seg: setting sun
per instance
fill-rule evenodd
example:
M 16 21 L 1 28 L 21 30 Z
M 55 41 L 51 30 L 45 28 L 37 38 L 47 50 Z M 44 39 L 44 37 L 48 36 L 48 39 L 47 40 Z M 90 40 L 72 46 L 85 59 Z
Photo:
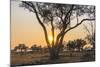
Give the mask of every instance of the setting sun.
M 53 37 L 50 35 L 48 37 L 51 44 L 53 40 Z M 54 37 L 54 43 L 56 41 L 56 37 Z
M 50 44 L 53 40 L 53 38 L 50 34 L 49 38 Z

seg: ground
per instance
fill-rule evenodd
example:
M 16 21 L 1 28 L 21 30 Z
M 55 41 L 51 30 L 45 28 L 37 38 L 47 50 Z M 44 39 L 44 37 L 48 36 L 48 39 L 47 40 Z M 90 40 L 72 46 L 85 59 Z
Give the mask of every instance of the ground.
M 72 52 L 66 51 L 68 52 L 62 52 L 58 55 L 60 55 L 60 58 L 55 60 L 50 60 L 49 57 L 49 53 L 41 53 L 37 52 L 33 53 L 25 53 L 27 54 L 23 53 L 25 54 L 17 53 L 12 52 L 11 55 L 11 66 L 19 66 L 30 65 L 34 65 L 49 64 L 63 63 L 67 63 L 82 62 L 95 61 L 95 51 L 83 51 L 79 52 L 81 51 L 74 52 L 76 51 Z

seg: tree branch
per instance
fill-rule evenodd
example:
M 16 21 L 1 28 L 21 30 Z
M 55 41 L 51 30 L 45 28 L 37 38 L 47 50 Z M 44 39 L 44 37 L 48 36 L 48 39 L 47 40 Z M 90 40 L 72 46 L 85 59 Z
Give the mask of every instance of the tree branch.
M 79 26 L 80 25 L 85 21 L 92 21 L 96 19 L 90 19 L 86 18 L 88 19 L 83 19 L 81 22 L 74 26 L 65 31 L 64 34 L 73 29 Z
M 74 5 L 72 5 L 70 9 L 65 16 L 64 20 L 65 22 L 67 17 L 68 19 L 68 15 L 73 9 Z
M 70 23 L 70 17 L 72 13 L 72 8 L 73 8 L 73 5 L 72 8 L 68 12 L 66 17 L 67 17 L 67 20 L 69 18 L 68 23 L 66 23 L 67 21 L 63 20 L 62 17 L 59 18 L 62 20 L 63 23 L 63 28 L 62 31 L 58 35 L 56 39 L 57 41 L 59 41 L 59 39 L 62 41 L 61 39 L 63 39 L 63 37 L 60 36 L 63 34 L 66 29 L 69 23 Z M 60 39 L 60 37 L 62 38 Z M 68 14 L 69 14 L 69 15 Z
M 89 30 L 85 24 L 84 27 L 89 34 L 90 36 L 91 34 Z
M 27 3 L 29 2 L 22 1 L 22 3 L 24 3 L 31 7 L 31 9 L 32 7 L 34 11 L 37 19 L 39 23 L 42 27 L 44 31 L 45 37 L 46 42 L 49 48 L 50 48 L 50 43 L 48 39 L 48 36 L 47 31 L 45 26 L 40 19 L 37 11 L 34 5 L 32 4 Z

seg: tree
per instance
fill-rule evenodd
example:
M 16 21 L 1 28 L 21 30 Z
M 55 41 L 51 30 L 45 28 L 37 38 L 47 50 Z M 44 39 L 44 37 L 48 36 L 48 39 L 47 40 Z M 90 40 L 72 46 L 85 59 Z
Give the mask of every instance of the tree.
M 34 45 L 32 45 L 30 49 L 34 52 L 41 52 L 42 51 L 42 47 L 41 46 L 37 46 L 35 43 Z
M 16 49 L 14 50 L 20 50 L 21 54 L 23 52 L 26 52 L 28 48 L 25 44 L 20 44 L 14 48 Z
M 81 39 L 75 39 L 77 40 L 69 41 L 67 44 L 67 46 L 69 49 L 70 50 L 78 49 L 79 51 L 84 47 L 82 46 L 86 45 L 86 41 L 85 41 Z
M 88 33 L 86 37 L 86 40 L 87 38 L 89 42 L 92 46 L 93 44 L 93 49 L 95 49 L 95 23 L 91 22 L 90 21 L 89 25 L 91 29 L 89 29 L 85 24 L 84 27 L 85 29 Z
M 95 20 L 94 15 L 95 11 L 95 7 L 91 5 L 90 6 L 88 5 L 77 5 L 71 4 L 73 5 L 69 4 L 63 4 L 47 3 L 36 2 L 28 1 L 22 1 L 22 4 L 19 6 L 24 7 L 27 9 L 31 12 L 35 13 L 36 17 L 38 21 L 38 22 L 42 28 L 44 32 L 45 38 L 45 40 L 47 44 L 49 51 L 50 55 L 50 59 L 55 59 L 59 58 L 60 46 L 62 45 L 65 34 L 69 32 L 71 30 L 77 27 L 83 23 L 83 22 L 87 21 L 91 21 Z M 48 34 L 45 24 L 47 24 L 51 25 L 51 29 L 52 37 L 53 38 L 52 43 L 50 43 L 48 38 Z M 56 39 L 56 40 L 54 43 L 55 33 L 54 35 L 55 29 L 58 29 L 60 31 L 57 36 Z M 74 19 L 77 19 L 77 22 L 73 27 L 72 24 L 73 23 L 72 20 Z M 88 16 L 84 18 L 80 21 L 78 19 L 81 19 L 79 18 L 85 15 L 89 15 Z
M 15 46 L 14 49 L 15 53 L 19 48 L 18 46 Z
M 36 51 L 36 45 L 32 45 L 30 49 L 33 51 Z
M 82 46 L 86 45 L 86 41 L 85 41 L 81 39 L 74 40 L 76 41 L 75 47 L 76 45 L 76 47 L 79 51 L 84 47 Z
M 75 49 L 75 42 L 73 41 L 69 41 L 67 44 L 68 49 L 71 50 Z

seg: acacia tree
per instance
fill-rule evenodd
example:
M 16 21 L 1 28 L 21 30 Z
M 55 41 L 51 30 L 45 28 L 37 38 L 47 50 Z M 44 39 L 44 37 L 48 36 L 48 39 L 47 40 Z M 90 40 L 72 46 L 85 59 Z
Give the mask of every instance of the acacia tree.
M 93 49 L 95 49 L 95 23 L 91 22 L 90 21 L 89 25 L 91 29 L 89 29 L 85 24 L 84 27 L 85 29 L 88 33 L 86 37 L 86 40 L 87 38 L 89 42 L 92 46 L 93 44 Z
M 20 50 L 21 54 L 23 52 L 26 52 L 28 48 L 25 44 L 20 44 L 14 48 L 15 51 Z
M 50 59 L 55 59 L 59 58 L 59 56 L 60 46 L 62 45 L 65 34 L 69 32 L 71 30 L 77 27 L 83 23 L 85 21 L 91 21 L 95 20 L 94 15 L 95 12 L 94 11 L 95 7 L 91 5 L 92 6 L 86 5 L 84 7 L 84 5 L 64 4 L 47 3 L 38 2 L 26 1 L 22 1 L 21 7 L 23 7 L 29 10 L 29 11 L 34 13 L 35 14 L 38 21 L 38 22 L 42 28 L 44 32 L 45 38 L 45 40 L 47 44 L 49 51 L 50 55 Z M 44 24 L 49 24 L 51 25 L 52 39 L 53 37 L 52 43 L 49 42 L 47 28 L 46 30 L 46 25 Z M 57 33 L 56 41 L 54 42 L 55 33 L 54 35 L 55 29 L 58 29 L 59 31 L 58 35 Z M 76 22 L 78 23 L 74 23 L 75 25 L 73 27 L 72 23 L 74 22 L 72 22 L 73 19 L 77 19 L 77 21 Z M 80 17 L 81 17 L 85 15 L 86 15 L 88 16 L 84 18 L 80 20 L 79 21 Z
M 76 48 L 75 43 L 74 41 L 69 41 L 67 44 L 68 49 L 72 51 L 73 50 Z
M 79 50 L 79 51 L 84 47 L 82 46 L 86 45 L 86 41 L 85 41 L 81 39 L 75 39 L 77 40 L 69 41 L 67 44 L 67 48 L 68 46 L 69 50 L 74 50 L 75 48 Z
M 30 49 L 34 52 L 35 50 L 35 52 L 39 52 L 43 49 L 42 48 L 41 46 L 37 46 L 35 43 L 34 45 L 32 45 Z

